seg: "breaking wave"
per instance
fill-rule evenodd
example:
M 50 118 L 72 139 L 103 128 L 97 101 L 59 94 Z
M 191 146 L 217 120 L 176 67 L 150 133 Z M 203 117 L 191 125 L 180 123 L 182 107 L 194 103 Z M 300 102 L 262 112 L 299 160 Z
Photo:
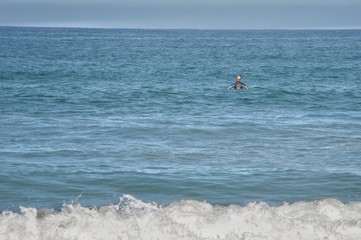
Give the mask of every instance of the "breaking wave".
M 264 202 L 250 203 L 244 206 L 236 205 L 212 205 L 206 202 L 187 200 L 177 201 L 165 206 L 161 206 L 154 203 L 145 203 L 130 195 L 124 195 L 120 200 L 119 204 L 88 208 L 76 203 L 64 205 L 60 211 L 49 209 L 21 208 L 21 212 L 3 211 L 0 216 L 0 239 L 9 240 L 18 239 L 37 240 L 50 239 L 54 240 L 77 239 L 81 240 L 96 239 L 105 239 L 109 240 L 116 239 L 160 239 L 188 239 L 275 239 L 279 240 L 308 239 L 350 239 L 354 240 L 361 239 L 361 202 L 346 204 L 334 199 L 327 199 L 310 202 L 298 202 L 291 204 L 286 203 L 281 206 L 270 206 Z

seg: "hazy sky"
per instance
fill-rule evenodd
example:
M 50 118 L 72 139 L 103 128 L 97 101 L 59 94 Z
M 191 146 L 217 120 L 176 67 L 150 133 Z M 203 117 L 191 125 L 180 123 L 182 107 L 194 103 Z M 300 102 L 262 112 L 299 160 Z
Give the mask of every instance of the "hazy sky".
M 304 28 L 308 29 L 321 28 L 361 28 L 361 0 L 235 0 L 0 0 L 0 26 L 55 26 L 80 27 L 139 28 L 190 28 L 213 29 L 254 29 L 287 28 L 295 29 Z

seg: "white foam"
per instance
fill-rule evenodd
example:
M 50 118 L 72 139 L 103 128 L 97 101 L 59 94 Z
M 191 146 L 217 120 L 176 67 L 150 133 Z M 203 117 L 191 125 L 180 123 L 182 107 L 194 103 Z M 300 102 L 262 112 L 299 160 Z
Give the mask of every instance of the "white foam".
M 188 200 L 176 202 L 166 206 L 159 206 L 153 203 L 145 203 L 129 195 L 125 195 L 118 205 L 111 205 L 98 208 L 87 208 L 77 204 L 64 205 L 60 212 L 39 210 L 32 208 L 21 208 L 21 214 L 8 211 L 4 212 L 0 215 L 0 239 L 5 240 L 47 240 L 80 239 L 78 240 L 99 239 L 111 240 L 116 239 L 163 239 L 167 240 L 174 239 L 268 239 L 286 240 L 311 239 L 334 240 L 338 239 L 349 240 L 361 240 L 361 202 L 345 204 L 337 200 L 329 199 L 311 202 L 299 202 L 292 204 L 285 204 L 274 208 L 264 203 L 250 203 L 245 206 L 233 205 L 225 206 L 213 205 L 203 202 Z

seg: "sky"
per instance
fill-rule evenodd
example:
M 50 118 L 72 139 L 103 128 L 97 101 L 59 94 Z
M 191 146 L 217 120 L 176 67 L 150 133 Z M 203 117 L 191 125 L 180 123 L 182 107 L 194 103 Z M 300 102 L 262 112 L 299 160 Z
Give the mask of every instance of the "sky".
M 237 0 L 0 0 L 0 26 L 24 26 L 57 27 L 122 28 L 190 29 L 361 29 L 361 0 Z

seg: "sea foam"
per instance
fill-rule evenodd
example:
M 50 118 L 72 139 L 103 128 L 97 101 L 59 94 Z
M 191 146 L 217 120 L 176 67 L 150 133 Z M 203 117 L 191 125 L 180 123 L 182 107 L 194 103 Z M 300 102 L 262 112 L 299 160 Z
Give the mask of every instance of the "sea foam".
M 343 239 L 361 240 L 361 202 L 345 204 L 335 199 L 327 199 L 310 202 L 298 202 L 291 204 L 286 203 L 281 206 L 270 206 L 265 203 L 250 203 L 244 206 L 236 205 L 212 205 L 206 202 L 187 200 L 175 202 L 165 206 L 160 206 L 154 203 L 145 203 L 129 195 L 124 195 L 118 205 L 110 205 L 97 208 L 84 207 L 79 204 L 72 204 L 64 205 L 60 211 L 35 209 L 21 207 L 21 212 L 17 213 L 5 211 L 0 214 L 0 239 L 5 240 L 45 240 L 50 239 L 54 240 L 73 239 L 85 240 L 92 239 L 125 239 L 185 239 L 278 239 L 292 240 L 297 239 L 320 239 L 324 240 Z

